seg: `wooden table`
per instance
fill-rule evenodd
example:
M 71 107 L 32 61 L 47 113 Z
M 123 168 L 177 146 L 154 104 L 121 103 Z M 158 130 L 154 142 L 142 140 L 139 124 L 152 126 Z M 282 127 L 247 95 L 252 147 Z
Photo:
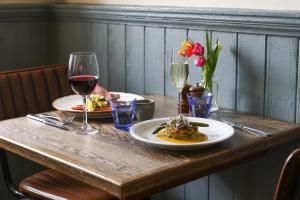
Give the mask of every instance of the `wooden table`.
M 90 120 L 93 125 L 102 129 L 101 134 L 94 136 L 86 136 L 78 135 L 22 117 L 0 122 L 0 147 L 33 161 L 66 174 L 74 178 L 104 190 L 122 199 L 134 199 L 147 196 L 221 170 L 253 158 L 276 145 L 282 144 L 300 137 L 300 125 L 277 121 L 272 119 L 230 111 L 223 111 L 219 114 L 224 118 L 270 132 L 274 135 L 267 138 L 254 137 L 236 129 L 233 137 L 225 142 L 208 149 L 188 152 L 177 152 L 152 148 L 131 138 L 127 132 L 118 130 L 113 127 L 111 119 Z M 165 117 L 175 114 L 176 102 L 173 98 L 158 96 L 146 96 L 156 101 L 156 112 L 155 117 Z M 51 114 L 64 115 L 58 111 Z

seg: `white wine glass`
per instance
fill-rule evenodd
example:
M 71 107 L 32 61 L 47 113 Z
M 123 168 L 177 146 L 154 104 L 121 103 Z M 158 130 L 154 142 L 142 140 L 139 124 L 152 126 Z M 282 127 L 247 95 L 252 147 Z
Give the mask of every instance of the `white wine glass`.
M 176 56 L 175 55 L 174 50 L 172 50 L 171 62 L 170 73 L 171 78 L 174 85 L 177 89 L 179 94 L 178 95 L 179 113 L 180 115 L 181 113 L 181 97 L 182 91 L 186 84 L 189 74 L 189 69 L 187 59 L 183 57 Z
M 99 130 L 88 125 L 87 120 L 87 111 L 86 104 L 87 98 L 95 88 L 98 82 L 99 74 L 99 69 L 96 54 L 92 52 L 79 52 L 75 53 L 72 53 L 70 56 L 68 70 L 68 79 L 72 89 L 75 93 L 81 95 L 83 100 L 83 124 L 78 128 L 73 131 L 78 134 L 87 135 L 87 134 L 91 135 L 98 134 Z

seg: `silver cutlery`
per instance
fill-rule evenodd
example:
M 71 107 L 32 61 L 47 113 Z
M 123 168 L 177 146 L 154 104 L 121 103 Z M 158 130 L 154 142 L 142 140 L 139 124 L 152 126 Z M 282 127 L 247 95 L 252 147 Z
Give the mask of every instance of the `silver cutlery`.
M 271 136 L 272 134 L 258 129 L 243 125 L 242 125 L 238 123 L 225 120 L 223 120 L 221 121 L 233 127 L 238 128 L 242 130 L 246 131 L 250 134 L 255 135 L 253 136 L 266 137 Z
M 215 112 L 216 118 L 212 117 L 213 118 L 217 120 L 225 123 L 233 127 L 234 128 L 238 128 L 245 131 L 245 132 L 258 137 L 267 137 L 272 135 L 271 133 L 258 129 L 243 125 L 239 124 L 240 123 L 233 122 L 226 120 L 225 120 L 220 117 L 218 112 Z
M 27 118 L 35 120 L 43 123 L 49 125 L 59 128 L 67 130 L 69 130 L 69 128 L 62 122 L 60 122 L 56 120 L 45 118 L 43 118 L 37 115 L 33 114 L 29 114 L 28 113 Z
M 64 118 L 59 117 L 46 114 L 38 114 L 39 117 L 44 118 L 56 120 L 63 123 L 65 125 L 70 123 L 74 120 L 75 116 L 75 115 L 70 116 L 64 119 Z

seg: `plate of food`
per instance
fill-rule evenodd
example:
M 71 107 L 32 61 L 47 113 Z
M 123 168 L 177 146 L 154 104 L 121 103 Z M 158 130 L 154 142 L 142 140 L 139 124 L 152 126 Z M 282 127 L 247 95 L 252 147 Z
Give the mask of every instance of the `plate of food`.
M 112 117 L 111 113 L 111 109 L 108 100 L 106 100 L 105 96 L 100 95 L 95 93 L 90 95 L 88 99 L 86 104 L 88 112 L 87 113 L 89 118 L 103 118 Z M 82 97 L 79 95 L 73 94 L 75 95 L 71 95 L 59 98 L 53 101 L 52 105 L 55 109 L 66 112 L 70 112 L 74 114 L 78 117 L 82 117 L 83 107 L 84 109 L 82 102 Z M 126 96 L 132 96 L 138 100 L 144 99 L 143 97 L 135 94 L 119 92 L 111 92 L 109 93 L 113 95 Z
M 180 116 L 169 118 L 159 118 L 146 121 L 140 122 L 136 124 L 130 128 L 130 135 L 135 139 L 155 147 L 172 150 L 190 150 L 204 148 L 224 141 L 230 138 L 234 133 L 234 129 L 230 126 L 222 122 L 210 119 L 199 118 L 191 117 L 186 117 L 182 115 L 178 115 Z

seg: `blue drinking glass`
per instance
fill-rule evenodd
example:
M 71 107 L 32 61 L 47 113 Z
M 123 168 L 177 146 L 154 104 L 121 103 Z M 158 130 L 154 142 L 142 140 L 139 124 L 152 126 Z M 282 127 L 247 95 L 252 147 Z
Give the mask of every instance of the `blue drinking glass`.
M 118 99 L 115 99 L 110 101 L 110 103 L 112 111 L 112 115 L 115 127 L 122 130 L 129 130 L 129 128 L 133 125 L 133 121 L 135 116 L 136 108 L 136 100 L 134 97 L 130 96 L 122 96 Z
M 196 96 L 192 96 L 189 94 L 187 94 L 189 107 L 189 112 L 190 116 L 195 117 L 207 118 L 209 117 L 212 101 L 212 95 L 210 92 L 209 94 L 201 96 L 201 97 Z

